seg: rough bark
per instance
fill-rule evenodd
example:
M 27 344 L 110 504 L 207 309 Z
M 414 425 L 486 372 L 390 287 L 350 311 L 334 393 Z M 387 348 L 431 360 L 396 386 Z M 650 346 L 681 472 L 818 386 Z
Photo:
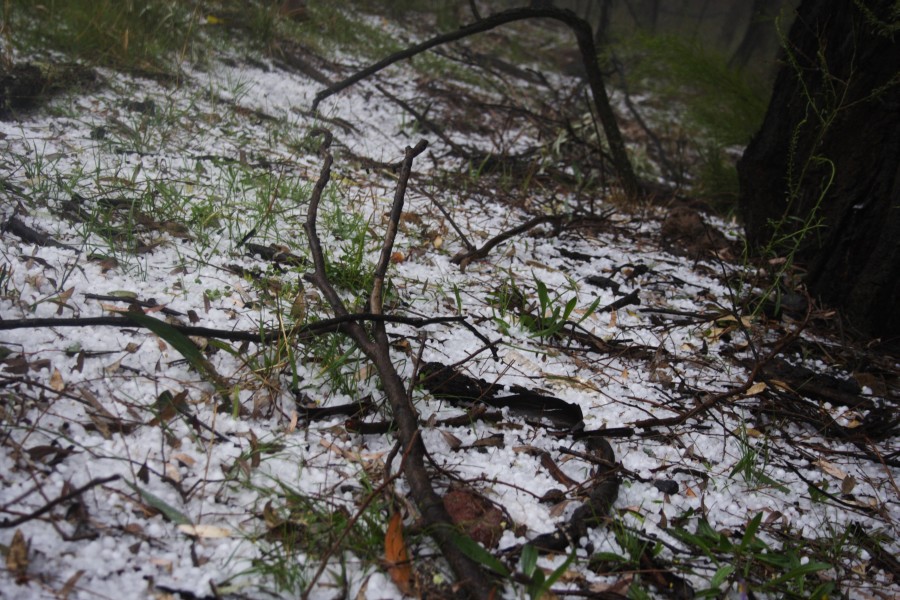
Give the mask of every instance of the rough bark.
M 837 308 L 862 332 L 887 339 L 900 336 L 900 313 L 897 309 L 900 277 L 900 105 L 900 34 L 896 4 L 890 0 L 803 0 L 789 34 L 784 63 L 776 79 L 773 95 L 763 126 L 751 142 L 738 165 L 741 188 L 740 206 L 749 243 L 756 249 L 768 246 L 775 235 L 782 240 L 810 225 L 818 226 L 804 237 L 795 257 L 808 268 L 806 280 L 811 294 Z M 790 243 L 769 249 L 783 253 Z

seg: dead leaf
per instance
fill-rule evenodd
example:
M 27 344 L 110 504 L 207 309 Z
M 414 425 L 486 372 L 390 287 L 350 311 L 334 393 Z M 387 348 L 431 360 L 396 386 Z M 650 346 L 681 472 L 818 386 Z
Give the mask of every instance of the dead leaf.
M 844 480 L 848 475 L 836 465 L 827 461 L 820 459 L 813 463 L 826 473 L 837 479 Z
M 476 448 L 499 447 L 503 447 L 504 443 L 504 434 L 494 434 L 477 440 L 472 443 L 471 447 Z
M 756 395 L 762 392 L 767 389 L 767 384 L 764 382 L 757 382 L 750 387 L 745 394 L 747 396 L 751 396 Z
M 483 497 L 465 489 L 455 489 L 446 493 L 443 499 L 443 503 L 453 522 L 461 527 L 467 535 L 487 548 L 494 548 L 499 541 L 505 524 L 503 514 L 500 510 Z
M 170 479 L 176 483 L 180 483 L 182 480 L 182 476 L 178 466 L 168 461 L 165 465 L 165 475 Z
M 412 595 L 412 570 L 402 532 L 402 520 L 399 513 L 394 513 L 389 522 L 385 537 L 385 557 L 388 567 L 388 571 L 392 580 L 404 595 Z
M 856 485 L 856 480 L 852 476 L 848 475 L 843 478 L 841 485 L 841 493 L 844 495 L 848 495 L 852 492 Z
M 458 450 L 462 446 L 462 442 L 459 438 L 448 432 L 440 429 L 440 432 L 447 443 L 451 450 Z
M 56 595 L 59 600 L 66 600 L 74 589 L 78 582 L 85 572 L 84 570 L 78 570 L 68 579 Z
M 794 392 L 790 385 L 785 382 L 780 380 L 773 379 L 769 380 L 772 385 L 779 388 L 789 392 Z
M 186 454 L 182 453 L 172 454 L 171 458 L 177 461 L 183 465 L 187 467 L 191 467 L 197 462 L 194 458 Z
M 17 581 L 25 578 L 26 573 L 29 563 L 29 545 L 20 529 L 17 529 L 14 534 L 9 546 L 6 558 L 6 565 L 8 570 L 16 575 Z
M 566 509 L 574 500 L 568 500 L 568 499 L 557 503 L 552 506 L 549 511 L 549 515 L 553 518 L 557 518 L 563 515 Z
M 179 531 L 193 537 L 202 538 L 226 538 L 232 535 L 231 530 L 226 528 L 212 525 L 206 525 L 200 524 L 196 525 L 186 524 L 182 524 L 177 527 Z
M 173 570 L 173 562 L 171 559 L 161 558 L 150 558 L 149 561 L 152 565 L 159 567 L 167 573 L 171 574 Z
M 128 312 L 128 308 L 117 305 L 106 303 L 100 303 L 100 308 L 108 312 L 121 313 Z
M 64 307 L 68 307 L 67 303 L 71 298 L 74 291 L 74 287 L 72 287 L 60 293 L 56 298 L 50 299 L 50 301 L 58 305 L 57 315 L 61 315 Z
M 53 372 L 51 376 L 49 385 L 54 391 L 61 392 L 65 389 L 65 384 L 63 380 L 62 376 L 59 370 L 54 368 Z
M 306 319 L 307 313 L 307 302 L 304 289 L 300 289 L 291 306 L 289 312 L 290 316 L 298 322 L 302 322 Z
M 251 428 L 250 433 L 251 463 L 251 468 L 255 468 L 259 467 L 261 463 L 261 459 L 258 439 L 253 430 Z
M 553 460 L 549 453 L 544 452 L 541 455 L 540 461 L 542 466 L 547 469 L 552 478 L 558 482 L 570 488 L 577 486 L 578 483 L 566 475 Z

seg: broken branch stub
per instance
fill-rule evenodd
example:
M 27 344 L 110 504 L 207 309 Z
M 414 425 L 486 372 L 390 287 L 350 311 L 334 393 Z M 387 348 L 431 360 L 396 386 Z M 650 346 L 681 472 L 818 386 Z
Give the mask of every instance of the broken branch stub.
M 402 470 L 412 495 L 430 534 L 462 585 L 472 598 L 488 598 L 495 594 L 495 586 L 483 569 L 463 552 L 457 542 L 461 534 L 457 532 L 441 498 L 431 485 L 431 478 L 425 467 L 426 450 L 418 428 L 418 415 L 409 399 L 404 384 L 391 359 L 386 329 L 383 321 L 375 321 L 371 338 L 360 322 L 348 322 L 344 331 L 375 366 L 390 408 L 406 458 L 402 464 Z M 320 150 L 325 160 L 311 197 L 305 228 L 315 271 L 304 277 L 319 289 L 337 316 L 350 314 L 327 276 L 323 251 L 316 229 L 317 213 L 322 194 L 329 181 L 333 159 L 327 148 L 331 138 L 327 134 Z M 375 270 L 375 280 L 370 298 L 370 311 L 375 314 L 381 314 L 383 284 L 401 214 L 413 159 L 426 149 L 427 143 L 423 140 L 414 148 L 407 147 L 402 165 L 380 258 Z

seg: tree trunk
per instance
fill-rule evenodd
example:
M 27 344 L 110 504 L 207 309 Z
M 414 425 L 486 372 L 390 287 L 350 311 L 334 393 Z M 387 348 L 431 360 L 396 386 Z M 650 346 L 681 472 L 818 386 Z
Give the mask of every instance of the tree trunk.
M 750 247 L 787 255 L 796 248 L 796 259 L 807 266 L 806 282 L 812 295 L 841 310 L 850 323 L 865 333 L 888 340 L 900 336 L 900 118 L 900 26 L 894 0 L 803 0 L 789 34 L 784 63 L 777 76 L 770 106 L 760 131 L 749 144 L 738 166 L 741 189 L 740 206 Z M 806 229 L 807 233 L 797 245 L 787 237 Z

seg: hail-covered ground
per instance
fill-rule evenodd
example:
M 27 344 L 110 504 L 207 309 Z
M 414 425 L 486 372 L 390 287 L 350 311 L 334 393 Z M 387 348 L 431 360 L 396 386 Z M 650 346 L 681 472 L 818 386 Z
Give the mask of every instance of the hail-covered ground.
M 429 75 L 405 63 L 325 100 L 315 116 L 308 109 L 323 85 L 276 62 L 225 55 L 202 69 L 187 66 L 177 85 L 100 69 L 94 82 L 0 122 L 0 212 L 5 228 L 0 245 L 0 316 L 4 320 L 67 319 L 66 323 L 0 329 L 0 537 L 7 566 L 0 571 L 0 596 L 6 598 L 291 597 L 401 598 L 402 572 L 386 568 L 384 543 L 390 517 L 399 513 L 409 531 L 406 541 L 421 591 L 453 579 L 417 526 L 417 512 L 401 476 L 391 433 L 359 433 L 345 414 L 323 415 L 307 409 L 373 404 L 362 422 L 391 420 L 378 379 L 371 365 L 341 336 L 294 342 L 291 326 L 333 315 L 303 274 L 312 270 L 303 222 L 323 160 L 315 127 L 333 132 L 334 169 L 321 203 L 318 227 L 334 279 L 348 304 L 362 306 L 368 274 L 377 258 L 398 176 L 383 164 L 402 160 L 404 148 L 426 138 L 430 148 L 416 160 L 390 268 L 389 314 L 416 317 L 463 316 L 483 337 L 455 322 L 423 326 L 389 324 L 394 364 L 408 382 L 417 361 L 442 363 L 499 386 L 519 385 L 581 407 L 585 430 L 631 427 L 640 420 L 677 416 L 714 395 L 744 385 L 756 361 L 801 324 L 803 312 L 772 321 L 734 312 L 743 267 L 703 255 L 685 259 L 661 241 L 662 208 L 611 203 L 598 186 L 585 191 L 513 170 L 497 176 L 461 159 L 384 92 L 402 99 L 420 94 Z M 623 480 L 609 521 L 595 526 L 568 551 L 574 556 L 552 589 L 587 594 L 672 594 L 654 586 L 641 555 L 712 595 L 791 591 L 800 597 L 825 584 L 854 598 L 896 598 L 897 501 L 896 437 L 861 444 L 771 410 L 782 392 L 772 375 L 679 424 L 610 437 Z M 498 420 L 447 424 L 464 410 L 416 388 L 412 393 L 437 490 L 474 489 L 504 511 L 500 541 L 488 549 L 514 572 L 520 565 L 503 553 L 564 524 L 581 502 L 580 488 L 594 470 L 580 444 L 505 409 Z M 72 319 L 119 316 L 130 309 L 170 323 L 241 333 L 283 328 L 283 341 L 193 340 L 209 367 L 200 370 L 173 342 L 135 325 L 85 325 Z M 493 127 L 456 127 L 434 115 L 454 143 L 503 154 L 553 144 L 536 138 L 527 119 L 495 118 Z M 464 269 L 450 260 L 465 247 L 459 231 L 477 246 L 537 214 L 579 204 L 604 218 L 557 234 L 547 225 L 513 236 Z M 849 432 L 895 397 L 863 382 L 857 407 L 807 398 L 815 410 Z M 570 318 L 607 347 L 538 333 L 521 312 L 561 309 L 575 298 Z M 779 358 L 837 382 L 851 377 L 818 357 L 806 358 L 794 345 Z M 503 598 L 528 597 L 528 585 L 500 579 Z M 565 553 L 538 559 L 548 573 L 569 558 Z M 517 79 L 523 99 L 548 89 Z M 507 96 L 487 88 L 470 92 L 500 104 Z M 599 310 L 636 291 L 638 300 L 610 310 Z M 828 349 L 830 341 L 806 335 L 807 345 Z M 555 77 L 554 86 L 571 89 L 578 81 Z M 716 222 L 727 237 L 736 238 L 736 226 Z M 549 290 L 549 306 L 540 306 L 539 285 Z M 582 165 L 562 165 L 559 172 L 577 175 Z

